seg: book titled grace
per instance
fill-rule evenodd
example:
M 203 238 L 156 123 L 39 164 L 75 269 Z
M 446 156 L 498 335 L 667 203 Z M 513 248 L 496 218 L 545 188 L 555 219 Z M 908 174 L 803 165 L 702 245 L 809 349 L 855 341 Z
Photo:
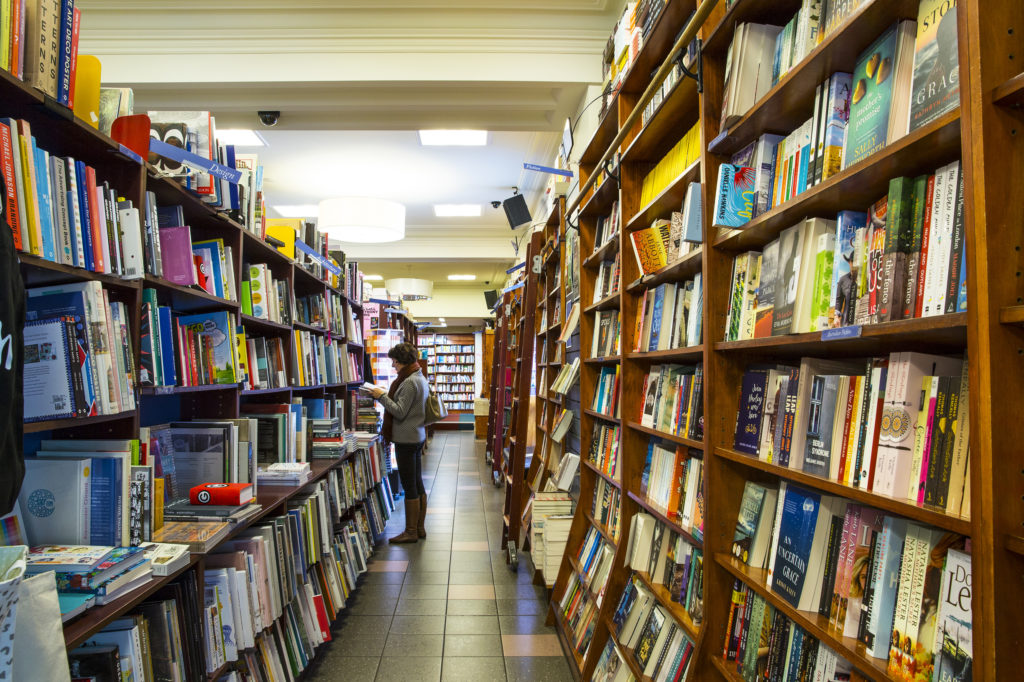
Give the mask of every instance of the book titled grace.
M 778 543 L 772 577 L 772 590 L 781 596 L 789 603 L 795 607 L 799 604 L 807 571 L 821 499 L 818 494 L 793 486 L 787 486 L 779 528 Z

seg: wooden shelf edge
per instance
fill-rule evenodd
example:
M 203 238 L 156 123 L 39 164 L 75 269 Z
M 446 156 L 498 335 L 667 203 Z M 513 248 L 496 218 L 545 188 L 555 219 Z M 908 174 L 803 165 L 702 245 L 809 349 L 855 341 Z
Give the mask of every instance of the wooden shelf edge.
M 612 477 L 599 469 L 595 464 L 588 459 L 582 459 L 583 462 L 586 467 L 610 484 L 617 488 L 621 491 L 622 487 L 621 483 L 616 480 Z
M 667 281 L 674 281 L 674 278 L 695 274 L 700 271 L 702 264 L 703 247 L 701 246 L 688 253 L 678 260 L 654 272 L 642 276 L 625 287 L 627 292 L 632 292 L 650 288 Z
M 591 417 L 614 423 L 620 425 L 621 423 L 621 419 L 617 417 L 612 416 L 601 413 L 589 408 L 582 408 L 583 413 Z
M 654 351 L 632 352 L 625 356 L 630 360 L 647 361 L 680 360 L 690 360 L 702 358 L 704 350 L 704 344 L 694 346 L 674 349 Z
M 992 90 L 992 101 L 998 105 L 1020 107 L 1024 102 L 1024 72 L 1022 72 L 1004 82 Z
M 582 266 L 586 268 L 591 268 L 600 263 L 604 262 L 607 256 L 617 252 L 619 246 L 618 231 L 605 242 L 599 246 L 582 262 Z
M 601 534 L 605 542 L 617 549 L 618 545 L 617 541 L 612 537 L 610 531 L 593 517 L 591 513 L 584 509 L 583 512 L 585 518 L 589 523 L 593 527 Z
M 775 475 L 797 484 L 807 486 L 826 493 L 836 495 L 892 513 L 967 536 L 971 536 L 972 528 L 971 519 L 928 508 L 920 507 L 908 500 L 891 497 L 849 486 L 839 482 L 763 461 L 755 457 L 726 448 L 716 447 L 714 451 L 715 456 Z
M 643 497 L 632 491 L 628 491 L 628 497 L 635 503 L 639 505 L 648 513 L 670 528 L 674 532 L 683 536 L 687 543 L 698 548 L 703 548 L 703 541 L 692 534 L 692 529 L 683 528 L 678 519 L 671 518 L 667 513 Z
M 629 428 L 637 431 L 682 445 L 702 450 L 704 449 L 704 442 L 698 441 L 664 432 L 651 428 L 643 426 L 639 422 L 630 421 L 626 423 Z
M 618 304 L 621 296 L 621 291 L 615 291 L 604 298 L 590 305 L 583 309 L 583 313 L 586 314 L 601 310 L 612 309 L 617 309 L 619 305 L 612 305 L 612 303 Z
M 853 638 L 847 638 L 828 627 L 828 620 L 816 613 L 805 612 L 794 608 L 781 597 L 770 590 L 766 583 L 767 570 L 749 568 L 730 555 L 715 554 L 715 562 L 734 577 L 740 580 L 795 623 L 814 637 L 827 645 L 849 661 L 853 666 L 875 682 L 888 682 L 890 678 L 886 673 L 887 661 L 869 656 L 865 651 L 864 645 Z
M 82 426 L 134 418 L 138 410 L 129 410 L 118 413 L 107 415 L 100 415 L 92 417 L 82 417 L 23 423 L 23 433 L 27 434 L 69 428 L 77 428 Z

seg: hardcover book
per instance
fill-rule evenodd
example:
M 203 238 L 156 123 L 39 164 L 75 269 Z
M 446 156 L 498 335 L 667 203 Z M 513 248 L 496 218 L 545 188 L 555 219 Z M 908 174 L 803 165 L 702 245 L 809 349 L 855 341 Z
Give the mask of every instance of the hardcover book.
M 762 252 L 761 273 L 754 312 L 754 323 L 753 338 L 766 338 L 772 335 L 776 294 L 777 273 L 779 261 L 780 239 L 775 239 L 764 247 Z
M 830 312 L 832 328 L 853 325 L 855 304 L 858 296 L 859 265 L 856 261 L 856 243 L 858 230 L 863 230 L 867 223 L 867 213 L 841 210 L 836 219 L 836 240 L 832 274 L 832 304 Z
M 761 439 L 760 430 L 762 422 L 768 373 L 763 368 L 745 371 L 742 381 L 739 410 L 734 439 L 734 449 L 749 455 L 757 456 Z
M 811 378 L 810 402 L 803 467 L 804 472 L 825 478 L 830 477 L 834 419 L 840 375 L 816 375 Z
M 733 555 L 746 563 L 750 563 L 750 552 L 760 521 L 762 514 L 766 513 L 765 500 L 766 488 L 751 481 L 746 481 L 736 526 L 732 548 Z
M 957 24 L 957 5 L 947 0 L 921 0 L 917 22 L 909 126 L 911 132 L 957 108 L 960 104 Z
M 894 96 L 893 87 L 899 35 L 896 24 L 889 28 L 857 58 L 852 80 L 853 85 L 849 123 L 847 127 L 844 148 L 844 168 L 848 168 L 883 148 L 887 143 L 891 105 Z
M 731 164 L 722 164 L 719 168 L 716 186 L 715 207 L 713 227 L 741 227 L 753 217 L 753 208 L 756 194 L 755 179 L 755 169 L 747 166 L 735 166 Z
M 631 242 L 637 262 L 643 275 L 650 274 L 666 266 L 668 262 L 668 252 L 667 248 L 671 229 L 670 225 L 659 224 L 648 228 L 630 233 Z
M 793 606 L 798 608 L 803 597 L 808 575 L 810 556 L 822 500 L 819 494 L 789 484 L 786 489 L 778 526 L 777 546 L 774 561 L 771 589 Z

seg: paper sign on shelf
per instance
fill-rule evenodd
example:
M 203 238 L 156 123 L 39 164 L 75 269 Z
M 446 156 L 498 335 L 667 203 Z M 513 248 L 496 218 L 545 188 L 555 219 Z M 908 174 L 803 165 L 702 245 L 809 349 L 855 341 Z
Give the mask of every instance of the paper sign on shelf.
M 236 184 L 241 181 L 242 175 L 240 171 L 228 167 L 164 142 L 155 138 L 150 138 L 150 151 L 159 155 L 179 162 L 195 170 L 206 173 L 223 180 Z
M 527 170 L 559 175 L 570 179 L 574 177 L 573 173 L 570 171 L 524 162 L 523 167 Z

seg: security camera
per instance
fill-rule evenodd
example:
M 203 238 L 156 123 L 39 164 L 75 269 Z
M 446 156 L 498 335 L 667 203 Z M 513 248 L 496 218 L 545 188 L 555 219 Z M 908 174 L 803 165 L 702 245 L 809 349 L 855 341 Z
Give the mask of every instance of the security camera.
M 276 125 L 279 121 L 280 115 L 280 111 L 258 111 L 257 113 L 260 121 L 264 126 L 271 127 Z
M 502 202 L 500 201 L 492 201 L 490 202 L 493 208 L 496 209 L 500 208 L 502 206 Z

